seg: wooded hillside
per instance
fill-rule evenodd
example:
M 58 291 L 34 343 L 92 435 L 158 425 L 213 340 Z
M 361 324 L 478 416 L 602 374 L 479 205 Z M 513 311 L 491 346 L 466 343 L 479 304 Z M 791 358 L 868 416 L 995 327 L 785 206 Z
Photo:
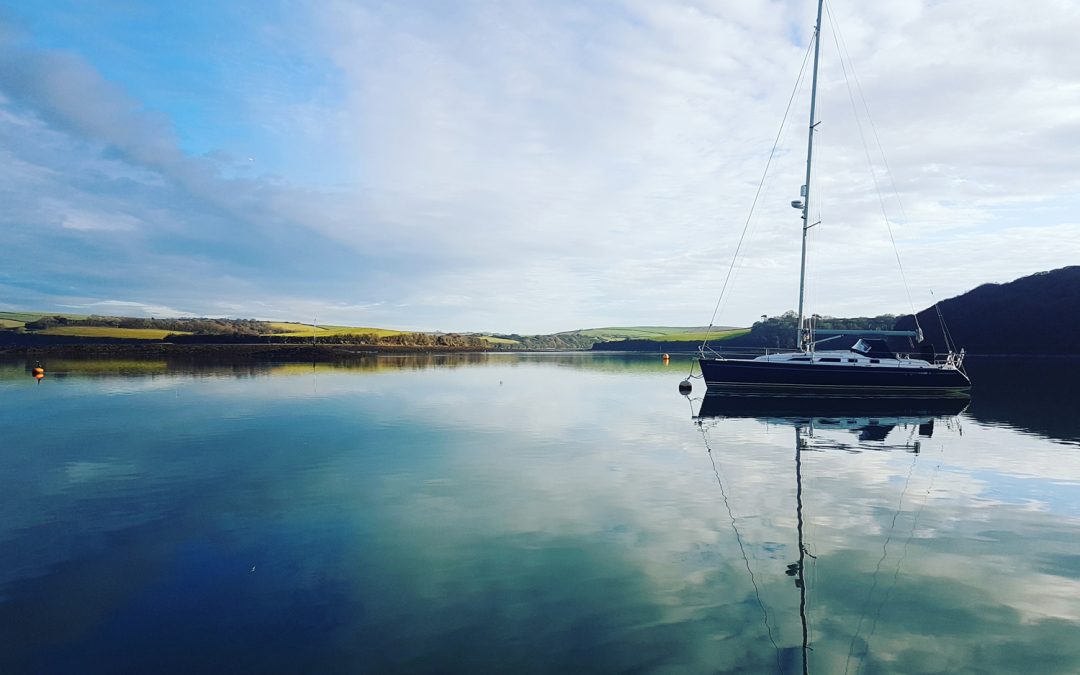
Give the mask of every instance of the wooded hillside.
M 1080 266 L 1070 266 L 1028 276 L 1003 284 L 985 284 L 961 295 L 940 302 L 940 310 L 956 347 L 962 347 L 975 354 L 1080 354 Z M 940 322 L 934 306 L 917 313 L 926 338 L 942 352 L 945 344 Z M 900 330 L 910 330 L 915 326 L 911 315 L 899 318 L 895 327 Z

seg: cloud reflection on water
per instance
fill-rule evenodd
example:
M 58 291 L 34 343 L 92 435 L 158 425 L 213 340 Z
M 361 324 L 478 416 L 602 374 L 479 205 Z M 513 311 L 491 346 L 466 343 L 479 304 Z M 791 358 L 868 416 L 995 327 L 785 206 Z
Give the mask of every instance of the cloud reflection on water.
M 1 391 L 22 423 L 10 432 L 0 482 L 12 499 L 1 506 L 0 543 L 16 557 L 0 574 L 0 626 L 16 637 L 0 663 L 58 669 L 94 656 L 98 663 L 196 668 L 210 663 L 271 667 L 554 670 L 703 669 L 769 671 L 798 669 L 798 595 L 785 569 L 795 558 L 794 427 L 773 420 L 715 419 L 696 427 L 674 389 L 674 372 L 653 366 L 589 369 L 589 359 L 500 359 L 453 369 L 287 369 L 283 376 L 174 376 L 171 389 L 128 387 L 129 396 L 102 396 L 111 380 L 71 376 L 31 390 L 6 381 Z M 905 448 L 918 429 L 896 427 L 883 441 L 862 441 L 848 429 L 816 429 L 803 454 L 804 504 L 812 568 L 807 573 L 814 672 L 1007 670 L 1022 662 L 1043 672 L 1070 672 L 1080 667 L 1080 654 L 1063 639 L 1080 621 L 1076 502 L 1052 490 L 1080 479 L 1080 468 L 1057 446 L 1004 428 L 984 426 L 966 414 L 957 421 L 937 424 L 916 455 Z M 206 645 L 202 654 L 182 653 L 178 639 Z M 56 483 L 75 466 L 81 480 Z

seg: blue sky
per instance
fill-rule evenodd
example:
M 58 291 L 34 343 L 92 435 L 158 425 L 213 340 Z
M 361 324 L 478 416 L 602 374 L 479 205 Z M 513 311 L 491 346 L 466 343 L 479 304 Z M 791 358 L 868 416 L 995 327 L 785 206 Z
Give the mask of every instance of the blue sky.
M 544 332 L 602 325 L 707 324 L 803 56 L 812 21 L 811 3 L 611 0 L 606 2 L 154 2 L 0 3 L 0 308 L 124 314 L 237 316 L 430 330 Z M 937 2 L 889 6 L 837 0 L 832 6 L 899 194 L 885 199 L 917 308 L 976 286 L 1079 262 L 1080 61 L 1072 50 L 1080 13 L 1071 3 Z M 836 31 L 826 23 L 814 198 L 822 213 L 810 245 L 810 310 L 833 316 L 907 311 L 908 307 L 836 55 Z M 717 323 L 738 325 L 795 307 L 799 216 L 788 205 L 801 183 L 806 97 L 802 90 Z M 873 152 L 874 171 L 882 178 L 885 163 Z

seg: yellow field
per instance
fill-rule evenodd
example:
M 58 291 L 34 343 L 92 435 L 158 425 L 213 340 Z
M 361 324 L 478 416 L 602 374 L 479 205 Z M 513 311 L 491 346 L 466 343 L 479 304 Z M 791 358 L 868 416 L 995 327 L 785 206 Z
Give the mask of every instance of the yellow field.
M 366 327 L 333 327 L 327 329 L 325 335 L 349 335 L 374 334 L 380 337 L 401 334 L 408 331 L 403 331 L 387 329 Z
M 741 329 L 721 330 L 716 330 L 711 333 L 704 332 L 684 333 L 674 333 L 648 338 L 659 342 L 680 341 L 692 341 L 694 342 L 703 341 L 707 334 L 710 341 L 717 341 L 748 334 L 751 330 L 747 328 L 739 328 Z
M 294 322 L 265 322 L 274 330 L 283 332 L 275 334 L 304 334 L 311 335 L 313 330 L 312 325 Z M 323 334 L 326 330 L 323 326 L 316 326 L 315 329 L 316 334 Z
M 143 329 L 90 326 L 59 326 L 33 332 L 36 334 L 69 336 L 76 337 L 120 338 L 154 340 L 160 340 L 171 334 L 191 334 L 179 331 L 170 331 L 155 329 Z
M 25 322 L 9 319 L 0 319 L 0 328 L 6 329 L 7 328 L 18 328 L 23 326 Z
M 272 322 L 269 324 L 276 329 L 285 331 L 273 335 L 292 337 L 310 337 L 314 334 L 318 337 L 328 337 L 342 335 L 356 335 L 373 334 L 380 337 L 400 334 L 404 331 L 377 328 L 363 327 L 319 326 L 314 328 L 310 325 L 280 322 Z
M 518 341 L 506 338 L 500 338 L 489 336 L 478 336 L 483 340 L 495 344 L 520 344 L 520 342 Z

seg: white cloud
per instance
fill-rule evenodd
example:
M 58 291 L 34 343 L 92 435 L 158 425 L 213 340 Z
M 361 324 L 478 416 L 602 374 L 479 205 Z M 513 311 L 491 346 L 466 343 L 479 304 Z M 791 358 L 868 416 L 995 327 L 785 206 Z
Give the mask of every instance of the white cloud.
M 62 226 L 69 229 L 78 230 L 124 231 L 135 230 L 140 224 L 139 220 L 124 214 L 115 214 L 93 213 L 75 210 L 68 210 L 63 217 Z
M 154 305 L 133 301 L 111 299 L 77 305 L 68 305 L 71 309 L 85 310 L 96 314 L 117 315 L 151 316 L 160 317 L 177 317 L 186 315 L 183 311 L 160 305 Z

